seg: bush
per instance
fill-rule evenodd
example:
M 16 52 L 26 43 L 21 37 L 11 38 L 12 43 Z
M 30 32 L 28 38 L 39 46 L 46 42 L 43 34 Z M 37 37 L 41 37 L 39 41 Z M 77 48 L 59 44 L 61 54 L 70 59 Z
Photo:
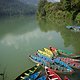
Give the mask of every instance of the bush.
M 75 20 L 79 23 L 80 23 L 80 13 L 77 14 L 79 15 L 77 15 Z

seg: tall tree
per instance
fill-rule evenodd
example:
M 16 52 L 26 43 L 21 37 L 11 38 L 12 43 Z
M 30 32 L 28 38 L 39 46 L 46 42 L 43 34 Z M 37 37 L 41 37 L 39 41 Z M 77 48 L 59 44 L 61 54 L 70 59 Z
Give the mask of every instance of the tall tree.
M 64 7 L 64 9 L 70 12 L 71 10 L 71 0 L 63 0 L 64 2 L 63 1 Z
M 38 6 L 38 11 L 40 14 L 40 16 L 45 16 L 46 15 L 46 11 L 45 11 L 44 7 L 47 2 L 47 0 L 40 0 Z

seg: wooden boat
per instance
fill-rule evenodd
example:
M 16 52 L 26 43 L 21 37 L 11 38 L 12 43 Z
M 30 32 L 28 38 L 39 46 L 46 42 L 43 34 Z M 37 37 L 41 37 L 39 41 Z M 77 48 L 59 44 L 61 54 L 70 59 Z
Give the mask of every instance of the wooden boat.
M 42 76 L 39 78 L 35 80 L 47 80 L 46 77 L 47 76 Z
M 46 62 L 42 59 L 39 57 L 35 57 L 37 56 L 30 55 L 29 58 L 34 62 L 42 65 L 43 66 L 47 66 L 47 62 Z
M 47 75 L 48 79 L 49 80 L 62 80 L 59 76 L 58 74 L 57 74 L 51 69 L 45 66 L 45 71 Z
M 73 69 L 64 62 L 62 61 L 58 58 L 57 58 L 53 60 L 55 61 L 54 62 L 60 65 L 66 67 L 64 68 L 68 68 L 66 69 L 71 72 L 72 71 L 73 73 Z
M 34 73 L 31 75 L 27 77 L 28 76 L 22 77 L 20 78 L 23 78 L 19 80 L 35 80 L 40 74 L 40 72 L 35 72 L 37 73 Z
M 48 62 L 52 62 L 52 59 L 42 54 L 38 53 L 35 54 L 35 55 Z
M 38 69 L 40 65 L 38 64 L 36 64 L 36 65 L 29 69 L 24 72 L 15 79 L 16 80 L 20 80 L 24 77 L 26 76 L 30 76 L 32 74 Z
M 66 76 L 65 75 L 64 80 L 71 80 Z
M 46 53 L 52 55 L 53 55 L 52 51 L 46 48 L 43 48 Z
M 53 53 L 54 56 L 58 55 L 56 56 L 61 55 L 67 56 L 73 58 L 80 58 L 80 55 L 75 54 L 66 50 L 58 49 L 54 47 L 50 47 L 50 49 Z
M 37 49 L 38 52 L 50 58 L 52 58 L 52 55 L 51 55 L 44 51 L 38 50 Z
M 74 30 L 75 29 L 80 30 L 80 26 L 66 26 L 67 29 L 73 29 Z
M 67 29 L 72 29 L 76 26 L 66 26 Z
M 57 57 L 60 58 L 62 60 L 66 60 L 72 62 L 72 61 L 76 62 L 80 62 L 80 60 L 78 59 L 74 59 L 66 57 Z
M 59 59 L 61 58 L 57 58 L 52 60 L 52 59 L 45 56 L 41 54 L 37 53 L 36 54 L 37 56 L 46 61 L 51 63 L 55 63 L 66 68 L 67 69 L 71 71 L 73 71 L 73 69 L 69 66 L 67 66 L 69 65 L 64 62 Z
M 77 69 L 80 69 L 80 63 L 76 62 L 77 60 L 69 58 L 59 57 L 58 58 L 66 63 L 70 66 Z
M 62 65 L 61 65 L 54 63 L 47 62 L 47 61 L 42 59 L 42 58 L 34 56 L 31 55 L 30 58 L 31 60 L 37 63 L 42 64 L 43 67 L 47 66 L 53 69 L 54 71 L 54 72 L 66 74 L 72 74 L 74 72 L 72 68 L 70 68 L 70 69 L 65 67 Z

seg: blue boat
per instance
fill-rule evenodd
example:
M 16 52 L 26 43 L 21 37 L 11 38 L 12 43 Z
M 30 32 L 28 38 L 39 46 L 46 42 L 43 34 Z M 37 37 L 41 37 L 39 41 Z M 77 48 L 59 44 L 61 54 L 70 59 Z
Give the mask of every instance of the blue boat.
M 38 69 L 40 65 L 38 64 L 36 64 L 36 65 L 29 69 L 24 72 L 18 76 L 15 80 L 20 80 L 25 77 L 29 77 L 31 75 Z
M 62 61 L 60 60 L 62 59 L 56 58 L 52 60 L 52 59 L 45 56 L 41 54 L 37 53 L 36 54 L 36 55 L 46 61 L 51 63 L 55 63 L 68 69 L 69 70 L 73 71 L 73 70 L 69 65 Z
M 37 72 L 33 74 L 28 77 L 24 76 L 26 77 L 21 77 L 21 80 L 23 79 L 24 80 L 34 80 L 39 76 L 40 72 Z
M 46 76 L 42 76 L 39 78 L 35 80 L 46 80 Z
M 54 62 L 62 66 L 63 66 L 69 70 L 73 71 L 73 70 L 69 65 L 62 61 L 60 60 L 62 59 L 57 58 L 53 60 Z
M 69 69 L 65 67 L 62 65 L 57 64 L 54 62 L 55 63 L 48 62 L 45 60 L 37 56 L 35 56 L 31 55 L 30 58 L 31 60 L 37 63 L 42 64 L 43 64 L 43 67 L 48 66 L 46 67 L 52 68 L 54 72 L 66 74 L 67 73 L 68 74 L 69 73 L 70 74 L 74 72 L 73 69 Z M 61 62 L 61 64 L 62 64 L 62 63 Z
M 48 62 L 46 62 L 42 59 L 39 57 L 35 57 L 37 56 L 30 55 L 29 57 L 33 62 L 41 64 L 43 66 L 48 66 L 47 63 Z
M 44 55 L 39 53 L 38 51 L 35 55 L 41 58 L 42 59 L 47 61 L 48 62 L 52 62 L 52 59 Z

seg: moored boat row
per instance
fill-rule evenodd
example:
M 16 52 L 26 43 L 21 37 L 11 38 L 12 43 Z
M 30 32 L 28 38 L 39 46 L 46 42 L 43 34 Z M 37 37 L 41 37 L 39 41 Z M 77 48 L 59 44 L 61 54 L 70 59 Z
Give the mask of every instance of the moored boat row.
M 50 49 L 46 48 L 43 48 L 43 50 L 37 50 L 37 52 L 35 54 L 29 55 L 29 57 L 33 62 L 37 63 L 39 64 L 37 64 L 31 68 L 27 70 L 17 77 L 15 80 L 71 80 L 66 76 L 66 74 L 71 74 L 75 72 L 73 68 L 78 69 L 80 69 L 80 62 L 79 64 L 80 60 L 78 59 L 72 59 L 75 58 L 79 58 L 80 56 L 78 55 L 75 56 L 72 52 L 67 52 L 69 51 L 59 49 L 52 47 L 48 48 Z M 64 79 L 61 78 L 57 73 L 65 74 L 65 76 Z M 38 69 L 42 66 L 43 69 L 45 69 L 44 71 L 42 70 L 41 72 L 41 69 Z M 46 73 L 42 75 L 41 73 L 43 72 Z M 61 57 L 58 55 L 62 55 Z M 67 57 L 69 56 L 71 55 L 71 57 Z
M 14 80 L 62 80 L 61 77 L 58 74 L 53 71 L 53 69 L 50 69 L 49 67 L 46 66 L 44 67 L 45 70 L 44 70 L 45 71 L 45 74 L 44 75 L 41 75 L 42 71 L 41 70 L 28 75 L 28 76 L 27 75 L 24 78 L 23 75 L 26 71 L 23 73 Z M 68 78 L 66 79 L 66 77 L 64 77 L 64 80 L 70 80 Z M 31 69 L 32 70 L 33 67 L 35 67 L 36 65 L 31 68 L 27 70 L 28 71 Z M 39 66 L 37 66 L 38 68 Z M 38 65 L 38 64 L 37 64 Z
M 47 66 L 53 69 L 55 73 L 56 72 L 59 73 L 70 74 L 74 72 L 72 68 L 70 68 L 66 63 L 66 67 L 62 66 L 65 64 L 61 65 L 54 63 L 56 62 L 52 63 L 48 62 L 47 61 L 42 59 L 39 57 L 31 55 L 30 58 L 32 61 L 40 64 L 44 67 Z

